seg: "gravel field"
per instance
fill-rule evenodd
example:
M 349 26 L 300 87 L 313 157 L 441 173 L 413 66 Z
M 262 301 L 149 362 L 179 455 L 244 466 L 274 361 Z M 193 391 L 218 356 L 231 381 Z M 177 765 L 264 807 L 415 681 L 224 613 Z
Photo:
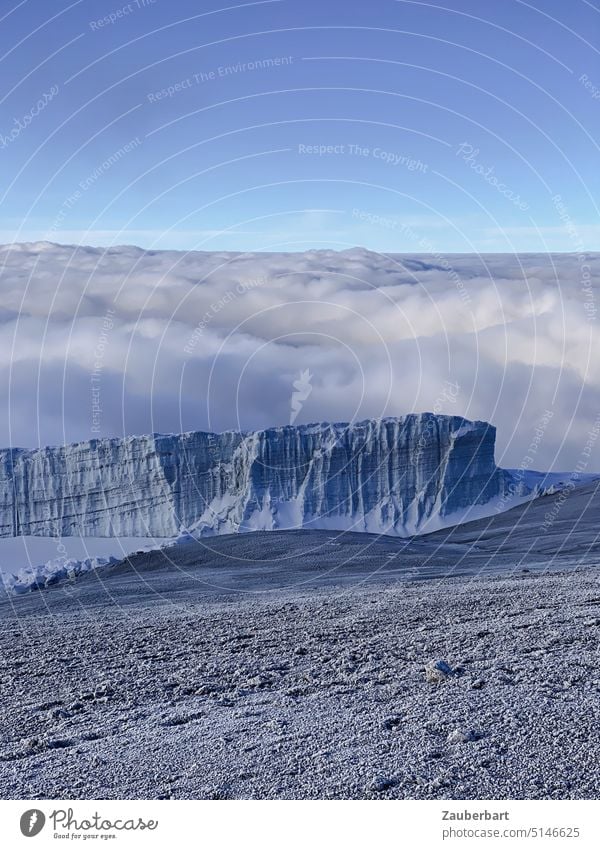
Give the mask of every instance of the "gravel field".
M 257 533 L 223 537 L 129 557 L 126 561 L 36 592 L 0 598 L 0 795 L 4 798 L 359 798 L 463 799 L 476 798 L 600 798 L 600 682 L 598 651 L 600 631 L 599 500 L 596 484 L 573 491 L 544 530 L 544 519 L 557 503 L 550 496 L 504 514 L 412 540 L 314 531 Z
M 4 613 L 0 630 L 3 691 L 0 707 L 0 783 L 3 798 L 598 798 L 600 794 L 598 637 L 600 630 L 600 590 L 595 569 L 559 574 L 411 582 L 397 580 L 349 587 L 329 586 L 251 596 L 206 594 L 178 604 L 159 597 L 102 606 L 49 613 L 39 604 L 16 619 Z

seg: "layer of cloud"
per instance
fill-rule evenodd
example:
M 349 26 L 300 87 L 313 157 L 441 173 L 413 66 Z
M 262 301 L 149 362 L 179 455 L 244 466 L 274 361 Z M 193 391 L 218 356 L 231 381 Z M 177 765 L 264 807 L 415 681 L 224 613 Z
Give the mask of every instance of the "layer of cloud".
M 432 410 L 488 420 L 498 426 L 498 461 L 516 467 L 529 455 L 532 468 L 570 470 L 580 461 L 587 437 L 600 412 L 596 304 L 600 255 L 381 255 L 362 249 L 275 254 L 146 251 L 132 247 L 102 249 L 35 243 L 0 248 L 0 341 L 4 355 L 0 367 L 0 396 L 5 414 L 0 421 L 0 444 L 32 446 L 123 434 L 201 429 L 255 428 L 290 422 L 294 381 L 304 380 L 297 422 L 352 419 Z M 600 470 L 600 448 L 587 461 L 587 471 Z M 543 432 L 531 458 L 530 446 L 547 410 Z

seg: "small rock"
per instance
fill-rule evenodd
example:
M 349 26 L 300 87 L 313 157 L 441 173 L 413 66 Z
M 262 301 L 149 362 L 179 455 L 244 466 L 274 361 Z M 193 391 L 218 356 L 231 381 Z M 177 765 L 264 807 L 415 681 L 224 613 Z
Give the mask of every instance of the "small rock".
M 47 743 L 43 738 L 37 737 L 31 737 L 21 740 L 21 748 L 29 754 L 39 753 L 43 751 L 47 748 Z
M 395 778 L 391 777 L 382 776 L 378 776 L 373 779 L 369 785 L 368 789 L 372 792 L 380 793 L 392 787 L 397 783 Z
M 66 719 L 71 717 L 73 715 L 69 711 L 62 708 L 54 708 L 50 713 L 50 717 L 48 718 L 55 719 Z
M 394 715 L 387 718 L 383 721 L 382 726 L 385 730 L 393 730 L 398 727 L 402 723 L 403 719 L 402 716 Z
M 67 748 L 73 745 L 73 740 L 69 739 L 54 739 L 47 741 L 47 748 L 52 749 Z
M 452 744 L 472 742 L 477 739 L 476 734 L 471 730 L 455 729 L 449 733 L 447 737 L 447 742 Z
M 472 682 L 471 688 L 474 689 L 478 690 L 483 688 L 485 683 L 486 682 L 482 679 L 477 679 Z
M 246 682 L 246 686 L 252 688 L 256 688 L 260 689 L 270 687 L 272 684 L 272 680 L 267 676 L 260 674 L 251 678 Z
M 442 683 L 454 673 L 446 661 L 442 660 L 428 662 L 425 667 L 425 677 L 427 682 L 438 684 Z

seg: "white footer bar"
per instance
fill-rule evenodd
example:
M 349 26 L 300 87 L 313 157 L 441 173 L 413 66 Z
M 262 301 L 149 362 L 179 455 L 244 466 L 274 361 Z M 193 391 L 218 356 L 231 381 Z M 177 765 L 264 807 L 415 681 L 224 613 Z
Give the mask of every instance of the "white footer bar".
M 593 801 L 275 801 L 88 801 L 27 800 L 23 801 L 0 801 L 0 844 L 8 849 L 21 846 L 41 847 L 71 844 L 124 847 L 233 847 L 241 849 L 285 849 L 304 846 L 352 849 L 356 847 L 490 847 L 543 847 L 584 849 L 600 847 L 600 803 Z

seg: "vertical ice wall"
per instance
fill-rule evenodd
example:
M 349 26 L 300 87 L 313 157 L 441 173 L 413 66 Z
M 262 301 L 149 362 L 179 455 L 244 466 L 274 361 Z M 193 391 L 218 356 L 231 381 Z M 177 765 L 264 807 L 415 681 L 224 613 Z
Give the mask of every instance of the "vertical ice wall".
M 216 434 L 200 432 L 100 440 L 28 451 L 13 449 L 0 452 L 0 535 L 174 536 L 185 526 L 206 534 L 291 527 L 346 528 L 403 535 L 418 532 L 427 520 L 442 518 L 502 494 L 505 474 L 494 463 L 495 429 L 487 423 L 425 413 L 396 419 L 368 420 L 360 423 L 287 426 L 246 434 L 231 432 Z

